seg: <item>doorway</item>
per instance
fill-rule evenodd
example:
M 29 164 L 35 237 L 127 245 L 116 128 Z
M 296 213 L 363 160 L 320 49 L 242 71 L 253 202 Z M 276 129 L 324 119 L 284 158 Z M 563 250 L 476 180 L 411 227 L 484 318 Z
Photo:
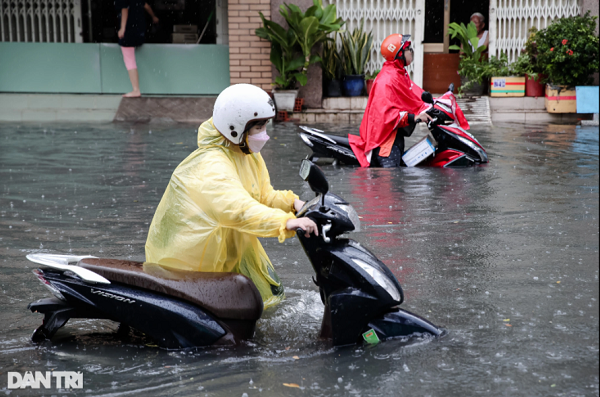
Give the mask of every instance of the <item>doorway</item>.
M 489 11 L 489 0 L 425 0 L 425 29 L 424 36 L 423 89 L 433 93 L 444 93 L 451 82 L 456 87 L 460 87 L 460 78 L 457 73 L 460 59 L 458 52 L 449 50 L 449 46 L 453 44 L 459 44 L 457 40 L 451 41 L 448 35 L 448 24 L 454 22 L 468 24 L 473 13 L 479 12 L 485 16 L 487 30 Z

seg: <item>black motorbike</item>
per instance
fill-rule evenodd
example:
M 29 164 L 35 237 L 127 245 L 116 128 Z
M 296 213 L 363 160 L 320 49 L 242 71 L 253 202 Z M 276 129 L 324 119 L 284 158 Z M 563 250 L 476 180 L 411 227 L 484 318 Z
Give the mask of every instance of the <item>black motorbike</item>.
M 81 256 L 30 254 L 26 258 L 45 267 L 34 270 L 34 274 L 56 296 L 31 303 L 28 307 L 31 311 L 45 314 L 43 324 L 34 331 L 32 339 L 36 343 L 49 339 L 71 318 L 87 318 L 108 319 L 118 322 L 126 329 L 132 328 L 147 335 L 163 348 L 188 348 L 215 345 L 234 345 L 253 337 L 257 320 L 262 316 L 263 304 L 259 292 L 250 279 L 237 273 L 210 273 L 181 271 L 165 268 L 155 264 Z M 417 336 L 441 336 L 445 332 L 426 320 L 398 307 L 404 300 L 402 288 L 390 270 L 370 252 L 355 241 L 340 237 L 345 233 L 358 230 L 360 226 L 359 218 L 352 206 L 341 198 L 328 192 L 328 182 L 320 169 L 310 161 L 303 160 L 300 175 L 318 195 L 305 204 L 297 216 L 312 218 L 319 225 L 320 235 L 307 238 L 302 230 L 298 229 L 297 235 L 316 273 L 314 280 L 320 291 L 321 298 L 325 306 L 321 335 L 332 340 L 335 346 L 359 343 L 362 339 L 371 344 L 390 338 Z

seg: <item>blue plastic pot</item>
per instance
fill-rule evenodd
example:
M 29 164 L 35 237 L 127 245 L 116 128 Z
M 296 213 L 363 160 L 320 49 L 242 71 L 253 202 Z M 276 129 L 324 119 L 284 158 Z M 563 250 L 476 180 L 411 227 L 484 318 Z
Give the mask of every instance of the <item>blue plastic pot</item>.
M 351 97 L 356 96 L 360 96 L 363 91 L 365 82 L 364 79 L 364 75 L 345 75 L 342 82 L 342 89 L 345 96 L 349 96 Z

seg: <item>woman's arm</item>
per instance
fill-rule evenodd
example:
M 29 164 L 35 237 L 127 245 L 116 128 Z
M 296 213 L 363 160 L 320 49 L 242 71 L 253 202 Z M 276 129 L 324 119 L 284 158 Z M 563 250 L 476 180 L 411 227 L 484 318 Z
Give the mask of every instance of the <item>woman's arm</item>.
M 152 20 L 153 23 L 156 24 L 160 21 L 159 20 L 155 15 L 151 7 L 148 3 L 144 3 L 144 8 L 148 13 L 151 16 Z
M 271 184 L 268 170 L 262 156 L 259 155 L 258 163 L 260 175 L 261 187 L 261 203 L 272 208 L 277 208 L 287 212 L 298 210 L 296 207 L 296 201 L 300 201 L 298 196 L 291 191 L 287 190 L 275 190 Z
M 128 8 L 123 8 L 121 11 L 121 26 L 118 32 L 118 35 L 119 39 L 123 39 L 125 35 L 126 25 L 128 17 Z

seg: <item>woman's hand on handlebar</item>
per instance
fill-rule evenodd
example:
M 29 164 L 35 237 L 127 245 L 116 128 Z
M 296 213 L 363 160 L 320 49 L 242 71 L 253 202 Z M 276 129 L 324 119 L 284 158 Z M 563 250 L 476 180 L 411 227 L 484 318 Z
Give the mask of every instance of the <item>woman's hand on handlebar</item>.
M 314 221 L 308 218 L 297 218 L 293 219 L 289 219 L 286 224 L 286 230 L 294 231 L 300 228 L 305 231 L 305 237 L 310 237 L 310 234 L 313 233 L 317 236 L 319 235 L 318 227 Z

